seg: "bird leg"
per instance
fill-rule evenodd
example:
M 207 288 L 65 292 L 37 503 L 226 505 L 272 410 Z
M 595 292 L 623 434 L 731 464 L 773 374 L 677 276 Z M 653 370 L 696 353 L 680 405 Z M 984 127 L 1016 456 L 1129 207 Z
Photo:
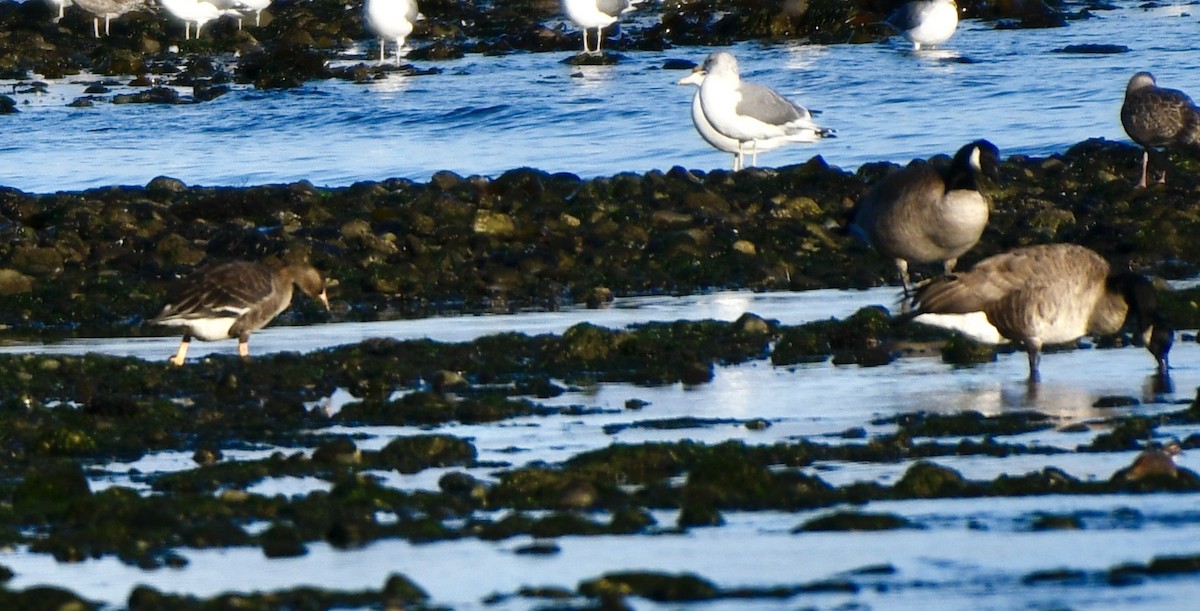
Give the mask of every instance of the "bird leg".
M 111 16 L 106 14 L 105 17 L 105 36 L 110 36 L 110 24 Z
M 184 364 L 186 355 L 190 346 L 191 336 L 185 334 L 175 355 L 169 359 L 169 362 L 177 366 L 181 366 Z
M 1041 346 L 1040 342 L 1029 340 L 1025 342 L 1030 371 L 1028 381 L 1032 383 L 1040 382 L 1040 375 L 1039 368 L 1041 352 Z
M 379 63 L 382 64 L 385 62 L 386 43 L 386 39 L 380 37 L 380 56 Z
M 1145 149 L 1143 156 L 1142 171 L 1140 181 L 1135 188 L 1144 189 L 1147 185 L 1147 178 L 1148 166 L 1150 154 L 1148 149 Z
M 94 35 L 97 40 L 100 36 L 99 31 L 99 18 L 97 17 L 93 19 L 94 29 Z
M 248 336 L 239 336 L 238 347 L 238 352 L 239 356 L 243 359 L 249 359 Z
M 948 259 L 943 262 L 944 276 L 951 276 L 955 267 L 957 262 L 957 257 L 952 259 Z
M 909 275 L 907 261 L 903 259 L 896 259 L 895 264 L 899 273 L 903 288 L 903 294 L 906 300 L 912 295 L 912 288 Z
M 757 168 L 757 157 L 758 153 L 757 144 L 757 139 L 752 142 L 752 166 Z

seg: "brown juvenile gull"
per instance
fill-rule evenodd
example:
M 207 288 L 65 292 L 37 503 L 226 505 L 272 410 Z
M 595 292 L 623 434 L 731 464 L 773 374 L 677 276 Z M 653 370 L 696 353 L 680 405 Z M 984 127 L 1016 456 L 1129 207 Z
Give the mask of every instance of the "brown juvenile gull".
M 1151 152 L 1156 149 L 1178 147 L 1200 151 L 1200 111 L 1189 96 L 1181 91 L 1157 87 L 1155 78 L 1148 72 L 1139 72 L 1130 79 L 1121 110 L 1121 122 L 1127 134 L 1144 149 L 1141 177 L 1136 187 L 1141 188 L 1147 187 L 1147 175 Z M 1166 172 L 1165 168 L 1158 182 L 1165 183 Z

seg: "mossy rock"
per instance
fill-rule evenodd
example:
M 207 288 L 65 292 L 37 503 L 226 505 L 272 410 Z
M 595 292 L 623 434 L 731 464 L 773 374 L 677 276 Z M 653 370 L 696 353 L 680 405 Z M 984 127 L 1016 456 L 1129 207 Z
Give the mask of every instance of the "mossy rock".
M 874 531 L 921 528 L 917 524 L 903 517 L 892 514 L 855 512 L 851 511 L 840 511 L 811 519 L 798 526 L 793 532 L 864 531 Z
M 894 487 L 895 492 L 907 497 L 928 498 L 937 498 L 962 494 L 967 488 L 966 483 L 962 476 L 955 470 L 924 461 L 919 461 L 910 467 Z
M 627 572 L 606 574 L 598 579 L 580 583 L 578 590 L 581 595 L 591 597 L 615 597 L 638 596 L 657 602 L 678 602 L 711 600 L 720 596 L 720 589 L 711 582 L 701 577 L 690 574 L 673 575 L 648 572 Z

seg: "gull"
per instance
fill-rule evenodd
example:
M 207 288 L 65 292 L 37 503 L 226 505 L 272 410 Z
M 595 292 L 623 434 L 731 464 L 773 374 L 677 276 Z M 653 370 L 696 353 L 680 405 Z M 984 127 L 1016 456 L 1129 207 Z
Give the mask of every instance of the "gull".
M 396 42 L 397 50 L 396 61 L 399 66 L 401 53 L 406 37 L 410 35 L 414 28 L 414 23 L 419 17 L 418 6 L 416 0 L 366 0 L 365 13 L 367 25 L 374 33 L 380 37 L 380 63 L 385 62 L 386 46 L 386 40 L 391 39 Z
M 744 158 L 738 141 L 718 132 L 711 124 L 705 116 L 701 105 L 699 88 L 704 79 L 705 73 L 701 67 L 696 68 L 686 77 L 678 81 L 678 85 L 696 85 L 697 89 L 693 96 L 691 106 L 691 117 L 695 128 L 703 140 L 718 150 L 733 154 L 733 171 L 738 171 L 744 168 Z M 766 152 L 787 144 L 788 140 L 783 137 L 777 137 L 755 142 L 754 148 L 755 152 Z
M 104 20 L 104 32 L 106 36 L 110 33 L 110 20 L 116 18 L 144 6 L 144 0 L 75 0 L 76 5 L 94 16 L 94 34 L 96 38 L 100 38 L 99 27 L 99 20 L 102 16 Z
M 989 217 L 989 204 L 979 190 L 978 177 L 981 172 L 998 179 L 999 150 L 987 140 L 978 140 L 960 148 L 947 168 L 940 169 L 929 163 L 917 162 L 884 177 L 854 207 L 848 232 L 858 237 L 895 263 L 906 295 L 912 294 L 908 268 L 910 263 L 942 262 L 945 274 L 953 272 L 957 259 L 978 243 Z
M 1174 333 L 1158 311 L 1155 289 L 1147 277 L 1129 271 L 1115 272 L 1099 254 L 1085 247 L 1072 244 L 1052 244 L 1019 248 L 984 259 L 968 271 L 928 281 L 917 289 L 913 310 L 899 318 L 956 330 L 985 343 L 1014 342 L 1027 352 L 1031 382 L 1038 382 L 1041 351 L 1044 345 L 1070 342 L 1088 334 L 1108 335 L 1116 332 L 1132 321 L 1137 337 L 1156 359 L 1159 374 L 1165 374 L 1168 368 L 1167 359 Z
M 710 55 L 701 67 L 705 73 L 699 92 L 701 109 L 709 124 L 719 133 L 738 142 L 739 154 L 752 153 L 752 163 L 757 163 L 757 153 L 761 150 L 760 143 L 782 138 L 786 142 L 815 142 L 834 135 L 833 131 L 816 124 L 808 110 L 790 101 L 766 86 L 744 82 L 740 78 L 737 60 L 729 52 L 719 51 Z
M 158 325 L 183 327 L 184 335 L 179 348 L 169 362 L 179 366 L 183 365 L 192 337 L 210 341 L 238 337 L 238 352 L 243 359 L 249 356 L 248 341 L 251 333 L 265 326 L 290 305 L 294 285 L 329 309 L 329 303 L 324 280 L 318 271 L 308 265 L 298 264 L 275 268 L 262 264 L 243 261 L 234 261 L 203 269 L 189 276 L 168 296 L 166 306 L 149 322 Z
M 229 14 L 236 16 L 238 23 L 238 30 L 242 29 L 243 15 L 242 10 L 254 12 L 255 20 L 255 26 L 261 25 L 261 12 L 271 5 L 271 0 L 207 0 L 220 9 L 229 10 Z
M 52 9 L 57 9 L 58 16 L 54 21 L 56 22 L 60 20 L 64 17 L 66 7 L 72 3 L 72 0 L 46 0 L 47 4 L 49 4 Z
M 904 35 L 913 44 L 914 50 L 920 50 L 922 46 L 935 46 L 949 39 L 955 33 L 958 23 L 958 10 L 955 0 L 914 0 L 904 4 L 888 18 L 887 23 Z
M 196 38 L 199 39 L 202 26 L 206 23 L 225 15 L 241 16 L 236 10 L 219 8 L 214 4 L 205 0 L 160 0 L 162 6 L 177 18 L 185 22 L 185 40 L 190 39 L 190 26 L 193 21 L 196 25 L 195 30 Z
M 1137 187 L 1144 188 L 1147 184 L 1147 171 L 1152 150 L 1158 148 L 1182 147 L 1200 151 L 1200 111 L 1189 96 L 1181 91 L 1157 87 L 1155 78 L 1148 72 L 1139 72 L 1130 79 L 1121 110 L 1121 122 L 1127 134 L 1144 149 L 1141 177 Z M 1160 182 L 1166 182 L 1164 169 Z
M 634 10 L 635 6 L 644 0 L 563 0 L 563 5 L 568 17 L 582 30 L 584 47 L 583 52 L 589 54 L 600 54 L 603 37 L 602 29 L 618 21 L 621 14 Z M 590 49 L 588 42 L 588 30 L 593 28 L 597 29 L 597 44 L 595 50 Z

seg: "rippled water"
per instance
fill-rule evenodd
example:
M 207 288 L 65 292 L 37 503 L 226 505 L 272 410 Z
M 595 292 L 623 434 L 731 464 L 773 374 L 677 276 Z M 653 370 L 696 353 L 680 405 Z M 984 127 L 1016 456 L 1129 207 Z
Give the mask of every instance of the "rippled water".
M 667 58 L 701 62 L 710 49 L 683 47 L 661 52 L 629 52 L 617 66 L 578 68 L 560 63 L 569 53 L 518 54 L 419 64 L 442 69 L 442 74 L 416 77 L 393 76 L 367 86 L 328 80 L 287 91 L 258 91 L 242 87 L 215 101 L 187 106 L 101 104 L 84 110 L 65 106 L 83 91 L 84 76 L 52 82 L 46 95 L 16 95 L 23 113 L 0 118 L 6 138 L 0 144 L 0 184 L 36 193 L 120 184 L 144 184 L 157 175 L 175 176 L 190 184 L 235 186 L 306 179 L 330 187 L 393 177 L 425 179 L 438 170 L 491 176 L 521 166 L 593 176 L 682 166 L 701 169 L 729 168 L 729 156 L 707 147 L 693 131 L 688 110 L 693 89 L 674 84 L 684 73 L 660 69 Z M 764 155 L 761 164 L 775 166 L 802 162 L 817 154 L 847 170 L 877 159 L 900 162 L 952 151 L 974 138 L 989 137 L 1007 154 L 1050 155 L 1088 137 L 1126 139 L 1117 117 L 1126 81 L 1136 70 L 1151 69 L 1161 84 L 1200 94 L 1200 70 L 1193 58 L 1197 19 L 1186 12 L 1196 7 L 1176 2 L 1142 10 L 1138 1 L 1121 1 L 1065 28 L 1037 30 L 994 30 L 992 25 L 966 20 L 943 49 L 913 54 L 900 41 L 862 45 L 742 44 L 733 47 L 747 79 L 767 84 L 821 113 L 820 121 L 838 130 L 839 138 L 814 145 L 796 145 Z M 1121 44 L 1130 52 L 1108 55 L 1058 53 L 1056 49 L 1078 44 Z

